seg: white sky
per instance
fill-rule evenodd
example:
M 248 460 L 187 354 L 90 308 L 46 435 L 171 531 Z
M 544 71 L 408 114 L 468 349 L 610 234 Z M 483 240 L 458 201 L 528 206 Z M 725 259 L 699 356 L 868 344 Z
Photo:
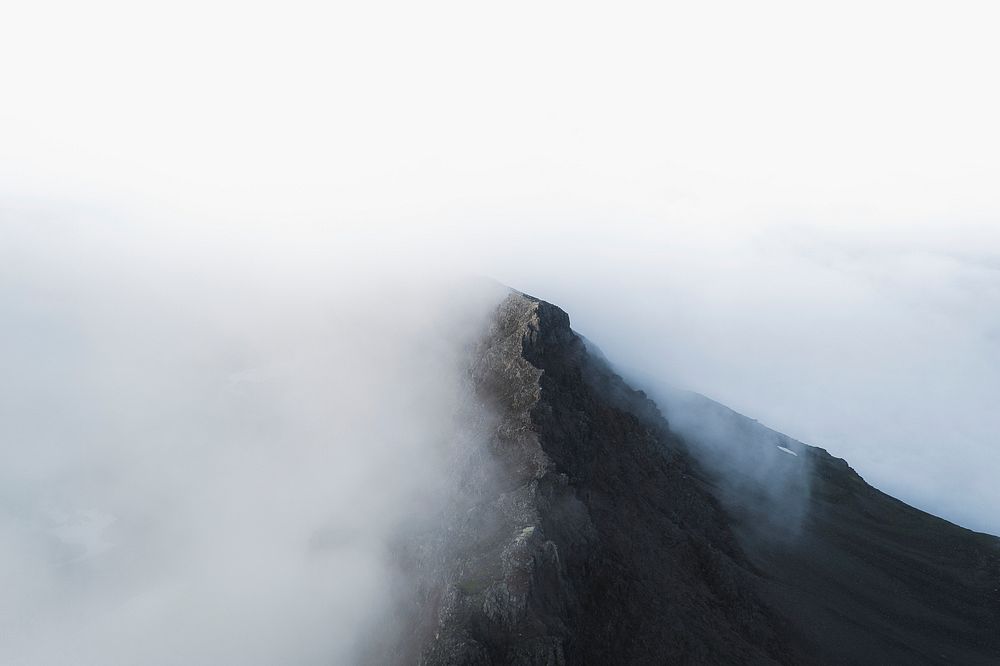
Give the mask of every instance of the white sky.
M 410 271 L 448 266 L 485 273 L 559 303 L 610 356 L 636 373 L 693 387 L 794 436 L 847 458 L 866 478 L 895 495 L 964 524 L 998 533 L 1000 398 L 1000 90 L 1000 8 L 993 2 L 473 3 L 32 2 L 13 1 L 0 14 L 0 225 L 68 218 L 81 225 L 148 223 L 150 245 L 166 239 L 223 262 L 236 244 L 261 261 L 289 264 L 374 258 Z

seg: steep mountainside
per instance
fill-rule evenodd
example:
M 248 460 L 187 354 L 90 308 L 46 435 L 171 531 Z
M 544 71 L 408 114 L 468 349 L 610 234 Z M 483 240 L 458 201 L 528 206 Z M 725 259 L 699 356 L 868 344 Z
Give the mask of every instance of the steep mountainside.
M 483 450 L 465 460 L 445 531 L 416 534 L 400 547 L 401 573 L 418 583 L 397 618 L 404 630 L 384 640 L 372 661 L 433 664 L 603 664 L 1000 663 L 1000 542 L 917 511 L 871 488 L 841 460 L 786 438 L 698 396 L 669 404 L 688 416 L 674 431 L 647 395 L 629 388 L 570 327 L 568 315 L 555 306 L 514 292 L 498 307 L 471 371 L 470 389 L 493 416 L 479 426 Z M 693 426 L 698 415 L 716 425 L 710 433 Z
M 764 577 L 758 582 L 762 596 L 794 626 L 794 643 L 801 660 L 811 659 L 825 663 L 1000 664 L 1000 540 L 993 536 L 972 532 L 909 506 L 871 487 L 844 461 L 830 456 L 826 451 L 796 442 L 699 395 L 689 394 L 664 399 L 673 427 L 697 445 L 705 466 L 716 473 L 716 493 L 726 507 L 741 546 Z

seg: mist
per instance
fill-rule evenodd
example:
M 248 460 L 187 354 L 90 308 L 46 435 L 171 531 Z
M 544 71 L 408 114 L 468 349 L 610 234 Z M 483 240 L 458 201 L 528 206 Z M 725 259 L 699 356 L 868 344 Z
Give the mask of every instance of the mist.
M 847 460 L 868 482 L 910 504 L 973 529 L 1000 534 L 1000 409 L 1000 124 L 1000 89 L 989 84 L 1000 56 L 993 3 L 848 2 L 821 9 L 788 2 L 698 4 L 629 3 L 621 10 L 552 1 L 494 9 L 447 2 L 367 4 L 180 2 L 156 12 L 116 1 L 14 3 L 0 23 L 0 574 L 3 663 L 346 663 L 398 590 L 384 554 L 402 526 L 443 503 L 467 415 L 463 354 L 506 285 L 557 304 L 630 382 L 656 398 L 679 427 L 692 421 L 664 396 L 694 390 L 783 434 Z
M 392 631 L 385 623 L 397 596 L 406 592 L 392 558 L 393 538 L 441 509 L 453 471 L 448 467 L 458 444 L 474 450 L 457 420 L 475 418 L 464 385 L 468 350 L 503 290 L 483 281 L 391 280 L 387 269 L 376 273 L 277 269 L 248 273 L 240 268 L 198 265 L 190 253 L 161 246 L 152 252 L 128 232 L 114 231 L 114 248 L 101 233 L 42 225 L 5 226 L 2 297 L 4 365 L 0 422 L 2 582 L 0 661 L 6 664 L 351 663 L 370 631 Z
M 653 248 L 616 261 L 607 257 L 612 231 L 576 246 L 578 272 L 570 279 L 552 275 L 548 294 L 574 315 L 574 324 L 604 350 L 628 379 L 653 394 L 669 395 L 671 388 L 691 389 L 786 435 L 846 459 L 869 483 L 915 506 L 971 528 L 996 534 L 1000 526 L 993 508 L 1000 499 L 994 481 L 1000 462 L 995 433 L 1000 423 L 993 404 L 1000 393 L 998 319 L 1000 276 L 994 266 L 1000 239 L 992 225 L 930 224 L 864 226 L 788 223 L 734 228 L 721 225 L 614 228 L 619 247 Z

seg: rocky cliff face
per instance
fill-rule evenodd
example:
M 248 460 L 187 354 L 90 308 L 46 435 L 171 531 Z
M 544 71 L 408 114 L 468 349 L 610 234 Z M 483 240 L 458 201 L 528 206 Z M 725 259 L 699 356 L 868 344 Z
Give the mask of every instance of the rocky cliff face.
M 450 512 L 456 517 L 448 536 L 422 565 L 426 583 L 411 614 L 425 622 L 396 656 L 429 664 L 784 663 L 789 659 L 780 636 L 780 620 L 767 610 L 752 588 L 750 568 L 727 525 L 727 517 L 691 464 L 680 440 L 670 433 L 655 406 L 588 353 L 583 342 L 570 328 L 568 316 L 556 307 L 515 292 L 500 305 L 471 368 L 471 388 L 493 416 L 486 435 L 485 463 L 492 472 Z
M 1000 549 L 995 538 L 974 534 L 904 506 L 868 487 L 849 467 L 820 450 L 791 442 L 808 479 L 796 477 L 808 493 L 794 534 L 767 528 L 768 477 L 750 475 L 735 484 L 709 456 L 696 463 L 694 438 L 677 435 L 647 396 L 628 387 L 571 329 L 567 314 L 555 306 L 514 292 L 501 303 L 474 358 L 468 388 L 480 406 L 474 450 L 456 463 L 456 491 L 442 515 L 448 528 L 416 530 L 398 551 L 404 577 L 415 583 L 396 620 L 403 631 L 385 639 L 369 661 L 428 664 L 614 664 L 1000 663 Z M 739 427 L 727 436 L 741 457 L 768 438 L 739 435 Z M 709 453 L 725 457 L 725 445 Z

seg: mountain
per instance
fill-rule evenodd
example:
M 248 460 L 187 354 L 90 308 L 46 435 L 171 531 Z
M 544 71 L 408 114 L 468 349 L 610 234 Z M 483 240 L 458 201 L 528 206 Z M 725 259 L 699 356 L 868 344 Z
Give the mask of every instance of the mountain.
M 867 484 L 847 463 L 820 449 L 797 442 L 703 397 L 689 394 L 665 400 L 673 428 L 697 444 L 703 466 L 714 473 L 715 494 L 726 508 L 741 548 L 760 575 L 756 585 L 768 606 L 788 620 L 799 663 L 904 664 L 1000 664 L 1000 538 L 967 530 L 898 501 Z
M 844 461 L 772 431 L 699 395 L 675 392 L 660 398 L 660 407 L 617 375 L 600 353 L 571 329 L 568 315 L 556 306 L 514 291 L 498 307 L 472 361 L 468 389 L 489 415 L 474 426 L 481 449 L 467 451 L 456 463 L 456 491 L 443 517 L 445 529 L 417 524 L 396 550 L 401 574 L 413 587 L 401 600 L 392 631 L 383 631 L 363 660 L 378 663 L 463 664 L 1000 664 L 1000 540 L 953 525 L 906 505 L 872 488 Z

